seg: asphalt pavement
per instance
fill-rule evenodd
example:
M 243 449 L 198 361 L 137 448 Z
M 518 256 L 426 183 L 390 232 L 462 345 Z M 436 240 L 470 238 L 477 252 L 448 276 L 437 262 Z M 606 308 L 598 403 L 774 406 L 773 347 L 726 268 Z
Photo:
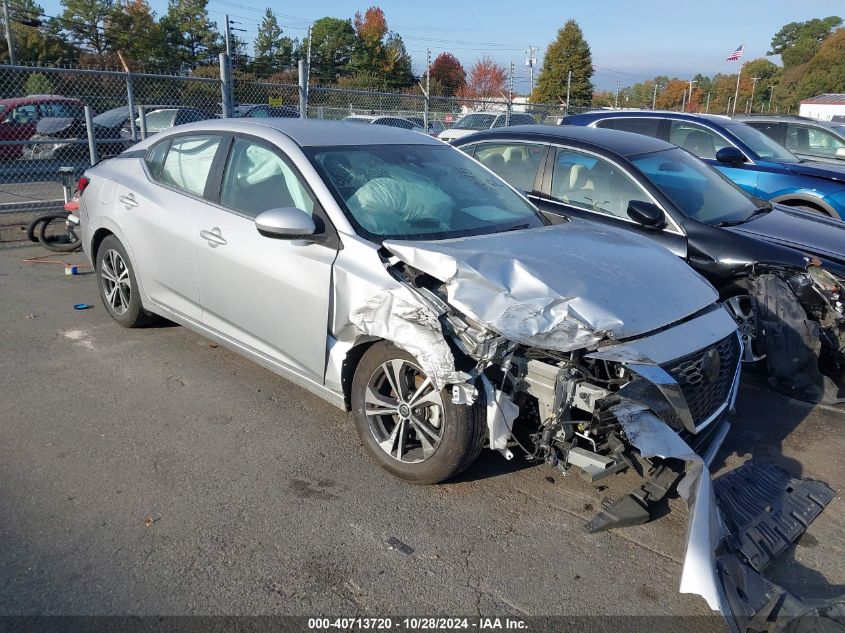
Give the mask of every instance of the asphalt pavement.
M 678 594 L 687 518 L 683 501 L 673 499 L 669 515 L 647 525 L 588 536 L 582 528 L 605 501 L 622 495 L 636 483 L 630 475 L 615 476 L 603 490 L 579 479 L 488 451 L 457 481 L 435 486 L 414 486 L 397 480 L 368 461 L 349 416 L 302 389 L 182 327 L 169 324 L 132 331 L 117 326 L 101 306 L 93 274 L 65 276 L 62 264 L 25 264 L 22 259 L 46 255 L 38 246 L 0 245 L 0 510 L 0 614 L 222 615 L 289 614 L 312 616 L 333 615 L 706 615 L 711 612 L 699 596 Z M 845 590 L 845 516 L 842 506 L 845 410 L 796 402 L 767 390 L 759 377 L 750 376 L 740 394 L 734 428 L 713 469 L 730 469 L 751 456 L 776 462 L 794 474 L 826 481 L 838 494 L 805 535 L 772 568 L 770 576 L 800 596 L 828 598 Z M 83 255 L 45 256 L 46 260 L 83 262 Z M 89 310 L 73 310 L 79 302 L 93 305 Z M 706 626 L 723 630 L 715 617 Z

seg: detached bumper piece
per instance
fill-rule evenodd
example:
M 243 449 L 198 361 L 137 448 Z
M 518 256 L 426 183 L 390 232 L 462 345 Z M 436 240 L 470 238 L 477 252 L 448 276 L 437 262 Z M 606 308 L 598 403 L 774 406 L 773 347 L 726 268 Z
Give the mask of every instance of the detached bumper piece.
M 808 526 L 834 497 L 834 492 L 826 484 L 812 480 L 792 479 L 785 471 L 769 463 L 750 461 L 714 480 L 716 498 L 722 517 L 735 541 L 735 545 L 755 570 L 761 572 L 803 534 Z
M 733 630 L 745 633 L 764 631 L 771 633 L 829 633 L 845 631 L 845 596 L 829 600 L 803 600 L 767 580 L 761 572 L 798 539 L 835 495 L 827 485 L 818 481 L 795 479 L 776 466 L 766 463 L 748 462 L 742 466 L 714 480 L 715 497 L 723 520 L 729 531 L 727 546 L 716 559 L 716 568 L 732 618 L 728 620 Z

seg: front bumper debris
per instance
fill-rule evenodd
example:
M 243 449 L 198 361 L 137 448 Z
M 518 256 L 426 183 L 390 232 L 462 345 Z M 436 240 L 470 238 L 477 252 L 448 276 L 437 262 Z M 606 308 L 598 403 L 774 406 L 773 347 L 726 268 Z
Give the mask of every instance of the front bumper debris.
M 701 595 L 712 609 L 720 612 L 733 632 L 814 632 L 845 631 L 845 597 L 824 601 L 802 600 L 767 580 L 761 573 L 770 562 L 792 544 L 834 496 L 833 491 L 821 482 L 794 479 L 772 464 L 750 462 L 713 481 L 704 462 L 678 434 L 646 408 L 638 405 L 627 404 L 616 407 L 615 413 L 631 442 L 644 457 L 683 461 L 685 472 L 676 489 L 689 507 L 689 523 L 680 592 Z

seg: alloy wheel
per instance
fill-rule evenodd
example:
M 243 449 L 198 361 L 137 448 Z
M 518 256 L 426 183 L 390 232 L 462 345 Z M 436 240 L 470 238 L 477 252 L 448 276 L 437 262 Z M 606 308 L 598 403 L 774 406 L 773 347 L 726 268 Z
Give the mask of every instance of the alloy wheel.
M 428 459 L 437 449 L 443 437 L 443 402 L 440 392 L 419 366 L 405 359 L 392 359 L 382 364 L 374 371 L 367 384 L 364 400 L 365 413 L 370 430 L 383 451 L 398 461 L 406 463 L 417 463 Z
M 119 252 L 110 248 L 103 256 L 101 267 L 101 281 L 107 303 L 114 313 L 120 315 L 126 313 L 129 308 L 131 296 L 131 283 L 129 275 L 129 270 L 123 258 Z
M 765 358 L 767 354 L 759 350 L 760 345 L 757 340 L 758 326 L 757 317 L 752 298 L 748 295 L 739 295 L 728 298 L 725 302 L 738 326 L 743 343 L 743 362 L 750 363 L 756 362 Z

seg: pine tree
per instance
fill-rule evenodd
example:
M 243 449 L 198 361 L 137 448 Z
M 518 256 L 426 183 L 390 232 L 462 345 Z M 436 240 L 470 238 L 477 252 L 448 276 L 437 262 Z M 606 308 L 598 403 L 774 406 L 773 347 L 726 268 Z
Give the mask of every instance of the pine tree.
M 259 27 L 254 44 L 254 52 L 253 69 L 258 72 L 268 74 L 284 71 L 292 66 L 294 53 L 295 43 L 290 37 L 284 36 L 283 31 L 275 15 L 271 9 L 267 8 L 263 19 Z
M 593 88 L 591 81 L 593 69 L 590 49 L 578 24 L 573 20 L 569 20 L 558 32 L 557 39 L 548 46 L 545 56 L 535 92 L 532 97 L 533 101 L 558 104 L 566 99 L 568 71 L 572 72 L 570 96 L 570 105 L 586 106 L 591 103 Z
M 218 53 L 224 48 L 215 22 L 210 20 L 207 9 L 207 0 L 169 0 L 168 10 L 159 23 L 165 31 L 168 42 L 175 54 L 171 62 L 175 70 L 193 70 L 199 66 L 215 64 Z
M 104 30 L 104 23 L 112 13 L 114 0 L 61 0 L 64 7 L 62 18 L 64 29 L 70 41 L 84 51 L 103 58 L 108 48 Z

